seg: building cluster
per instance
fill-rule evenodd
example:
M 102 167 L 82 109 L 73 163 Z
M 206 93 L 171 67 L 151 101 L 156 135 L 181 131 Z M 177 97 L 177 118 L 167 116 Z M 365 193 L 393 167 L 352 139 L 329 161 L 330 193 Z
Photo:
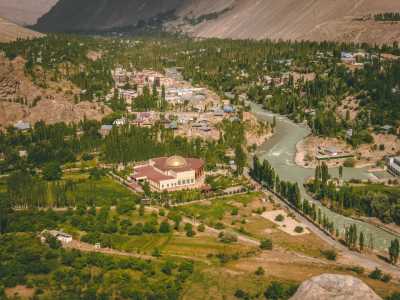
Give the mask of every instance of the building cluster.
M 197 110 L 204 110 L 207 97 L 206 89 L 193 87 L 180 76 L 179 72 L 173 69 L 166 69 L 165 75 L 159 72 L 151 70 L 133 71 L 129 71 L 120 67 L 112 71 L 112 75 L 115 82 L 115 89 L 109 94 L 109 98 L 113 97 L 116 92 L 120 98 L 125 100 L 128 104 L 132 104 L 135 98 L 143 94 L 144 87 L 147 87 L 150 91 L 155 87 L 161 95 L 163 86 L 165 90 L 165 100 L 172 105 L 179 105 L 186 104 Z

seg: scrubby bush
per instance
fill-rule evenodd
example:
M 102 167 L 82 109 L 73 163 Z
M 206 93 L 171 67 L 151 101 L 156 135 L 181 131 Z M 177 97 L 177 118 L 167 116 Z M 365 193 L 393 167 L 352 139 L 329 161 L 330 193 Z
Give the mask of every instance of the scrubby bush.
M 199 232 L 204 232 L 205 230 L 205 225 L 204 224 L 200 224 L 197 229 Z
M 371 272 L 368 276 L 372 279 L 377 280 L 381 280 L 383 275 L 382 271 L 378 268 L 375 268 L 375 270 Z
M 220 242 L 225 243 L 232 243 L 237 242 L 238 238 L 237 239 L 237 235 L 230 233 L 226 232 L 222 232 L 219 234 L 219 238 Z
M 169 225 L 168 221 L 165 221 L 161 222 L 159 229 L 159 232 L 162 233 L 169 233 L 171 231 L 170 224 Z
M 321 251 L 321 253 L 326 259 L 334 261 L 337 259 L 337 253 L 336 251 L 332 249 L 333 250 L 327 250 Z
M 263 239 L 262 241 L 261 239 L 260 245 L 260 249 L 265 250 L 271 250 L 273 249 L 273 245 L 272 240 L 268 239 Z
M 275 221 L 279 222 L 283 222 L 285 218 L 282 214 L 280 214 L 275 217 Z
M 265 274 L 265 270 L 261 267 L 258 267 L 256 271 L 255 270 L 255 275 L 260 276 L 261 276 Z
M 296 226 L 294 230 L 296 233 L 300 233 L 299 234 L 304 232 L 304 228 L 300 226 Z

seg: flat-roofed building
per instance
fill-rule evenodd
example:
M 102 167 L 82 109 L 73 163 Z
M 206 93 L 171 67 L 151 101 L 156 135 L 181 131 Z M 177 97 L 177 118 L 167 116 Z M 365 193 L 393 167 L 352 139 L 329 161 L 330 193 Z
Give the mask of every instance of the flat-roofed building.
M 396 176 L 400 176 L 400 156 L 396 156 L 398 157 L 391 157 L 387 159 L 387 167 L 389 172 Z

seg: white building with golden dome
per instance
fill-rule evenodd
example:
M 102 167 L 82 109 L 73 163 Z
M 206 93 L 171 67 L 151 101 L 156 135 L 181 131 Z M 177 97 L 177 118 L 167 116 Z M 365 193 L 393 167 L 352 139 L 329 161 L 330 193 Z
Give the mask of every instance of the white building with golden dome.
M 134 167 L 134 172 L 131 176 L 131 179 L 138 183 L 147 181 L 153 191 L 175 191 L 179 190 L 200 188 L 204 183 L 204 160 L 193 158 L 184 158 L 180 156 L 172 156 L 170 157 L 163 157 L 151 159 L 146 163 Z

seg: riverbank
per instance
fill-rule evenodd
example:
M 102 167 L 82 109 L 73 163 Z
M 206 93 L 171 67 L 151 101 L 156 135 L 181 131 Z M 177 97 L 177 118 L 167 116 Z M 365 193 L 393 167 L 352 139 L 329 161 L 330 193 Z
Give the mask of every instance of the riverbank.
M 267 121 L 271 123 L 274 118 L 276 119 L 276 126 L 274 129 L 274 135 L 266 142 L 257 148 L 256 155 L 262 160 L 268 160 L 279 176 L 281 180 L 293 182 L 298 182 L 302 197 L 315 204 L 329 219 L 335 223 L 337 229 L 342 232 L 352 224 L 356 224 L 359 230 L 364 232 L 365 236 L 374 240 L 375 249 L 381 251 L 387 251 L 391 241 L 398 237 L 374 225 L 364 222 L 355 220 L 336 213 L 323 206 L 308 195 L 303 187 L 304 182 L 314 175 L 314 170 L 310 168 L 306 168 L 299 166 L 295 163 L 296 149 L 296 145 L 301 141 L 308 137 L 311 133 L 310 129 L 302 124 L 297 124 L 293 122 L 286 117 L 262 109 L 261 105 L 252 104 L 252 112 L 260 121 Z M 362 180 L 376 179 L 376 175 L 370 173 L 367 168 L 344 168 L 343 180 L 349 180 L 353 179 Z M 332 177 L 338 177 L 339 172 L 337 167 L 328 169 Z
M 319 153 L 325 151 L 331 155 L 327 155 L 328 159 L 323 160 L 330 168 L 339 167 L 348 159 L 354 163 L 353 168 L 373 168 L 383 163 L 384 157 L 396 155 L 400 152 L 400 141 L 395 135 L 387 134 L 374 134 L 372 135 L 374 142 L 371 144 L 364 144 L 354 149 L 342 139 L 336 138 L 327 138 L 310 135 L 299 141 L 296 145 L 295 161 L 296 165 L 305 168 L 315 168 L 321 160 L 317 159 L 320 157 Z M 335 158 L 335 156 L 339 157 L 344 156 L 353 156 L 353 159 L 349 158 Z

